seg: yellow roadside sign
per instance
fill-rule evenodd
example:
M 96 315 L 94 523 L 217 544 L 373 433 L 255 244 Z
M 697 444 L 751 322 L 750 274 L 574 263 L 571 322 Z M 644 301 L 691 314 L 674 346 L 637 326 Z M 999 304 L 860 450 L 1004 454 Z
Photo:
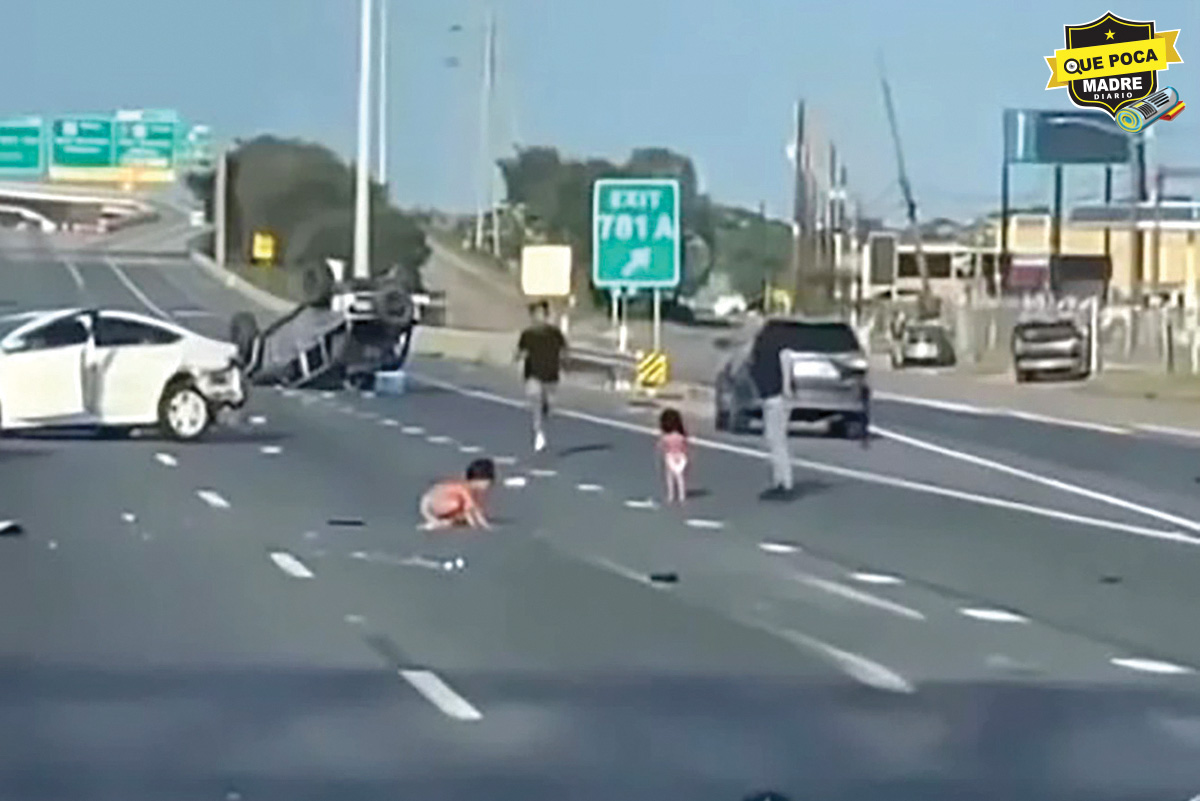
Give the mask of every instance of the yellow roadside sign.
M 666 385 L 668 378 L 668 359 L 666 354 L 662 352 L 652 351 L 643 354 L 639 357 L 636 368 L 636 382 L 641 387 L 660 387 Z
M 268 232 L 259 231 L 253 234 L 252 247 L 252 261 L 259 263 L 273 264 L 275 259 L 276 251 L 276 240 L 274 236 Z

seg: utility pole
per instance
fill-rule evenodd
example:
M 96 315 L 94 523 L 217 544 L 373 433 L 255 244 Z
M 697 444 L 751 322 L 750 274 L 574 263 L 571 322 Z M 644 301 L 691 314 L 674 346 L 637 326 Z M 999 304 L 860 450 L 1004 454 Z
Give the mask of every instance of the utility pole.
M 385 189 L 389 183 L 387 175 L 387 118 L 388 38 L 388 8 L 389 0 L 380 0 L 380 42 L 379 65 L 378 117 L 377 121 L 378 131 L 378 157 L 377 180 Z
M 218 158 L 215 180 L 214 193 L 214 206 L 213 211 L 215 232 L 214 239 L 214 256 L 217 264 L 221 267 L 225 267 L 227 262 L 228 240 L 228 161 L 229 155 L 227 149 L 222 149 Z
M 485 244 L 484 218 L 487 211 L 492 212 L 493 222 L 493 248 L 498 250 L 496 233 L 498 224 L 495 217 L 494 198 L 494 182 L 492 158 L 491 124 L 495 53 L 494 52 L 494 38 L 495 16 L 494 9 L 489 9 L 485 35 L 481 82 L 480 129 L 480 157 L 482 173 L 477 195 L 477 210 L 475 240 L 476 250 L 482 250 Z
M 881 57 L 879 63 L 881 80 L 886 109 L 896 154 L 900 185 L 905 198 L 910 235 L 913 239 L 917 264 L 921 282 L 921 293 L 919 305 L 919 317 L 933 316 L 933 306 L 928 267 L 923 249 L 919 227 L 917 205 L 905 166 L 896 116 L 890 88 L 886 78 Z
M 1130 211 L 1130 227 L 1132 251 L 1132 278 L 1133 302 L 1140 305 L 1145 287 L 1145 269 L 1144 238 L 1139 226 L 1141 204 L 1147 200 L 1147 190 L 1145 133 L 1136 134 L 1134 143 L 1133 188 L 1133 200 Z
M 353 245 L 353 275 L 357 278 L 368 278 L 370 274 L 370 196 L 370 143 L 371 75 L 372 60 L 371 54 L 372 13 L 373 7 L 372 0 L 361 0 L 361 7 L 359 83 L 355 210 Z

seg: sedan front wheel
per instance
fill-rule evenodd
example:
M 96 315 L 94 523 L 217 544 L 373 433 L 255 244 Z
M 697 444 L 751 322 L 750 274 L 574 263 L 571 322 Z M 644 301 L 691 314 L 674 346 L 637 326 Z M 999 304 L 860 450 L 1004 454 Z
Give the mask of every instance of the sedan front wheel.
M 184 441 L 196 440 L 201 437 L 212 422 L 212 412 L 207 399 L 189 382 L 177 381 L 168 385 L 160 401 L 159 408 L 159 423 L 165 434 L 177 440 Z

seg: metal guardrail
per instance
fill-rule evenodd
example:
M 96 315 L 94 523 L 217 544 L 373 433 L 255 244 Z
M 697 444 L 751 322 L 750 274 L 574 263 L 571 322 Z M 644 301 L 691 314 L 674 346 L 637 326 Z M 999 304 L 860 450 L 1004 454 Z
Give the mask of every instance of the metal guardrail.
M 566 369 L 605 374 L 611 382 L 631 381 L 636 371 L 637 357 L 633 354 L 613 351 L 585 346 L 572 345 L 567 352 Z

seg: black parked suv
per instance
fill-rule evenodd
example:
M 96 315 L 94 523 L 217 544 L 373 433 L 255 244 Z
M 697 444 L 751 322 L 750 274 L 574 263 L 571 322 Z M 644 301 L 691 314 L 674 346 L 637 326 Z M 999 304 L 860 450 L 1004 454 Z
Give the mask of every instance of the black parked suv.
M 765 358 L 759 354 L 779 352 L 780 368 L 783 374 L 783 396 L 790 409 L 789 420 L 809 422 L 829 421 L 833 435 L 856 439 L 865 438 L 869 424 L 870 393 L 867 356 L 853 329 L 844 322 L 810 321 L 772 318 L 766 322 L 752 341 L 739 348 L 722 367 L 715 382 L 715 423 L 719 430 L 745 431 L 751 420 L 762 416 L 762 399 L 751 376 L 755 358 Z M 778 344 L 779 348 L 761 347 L 763 341 Z

